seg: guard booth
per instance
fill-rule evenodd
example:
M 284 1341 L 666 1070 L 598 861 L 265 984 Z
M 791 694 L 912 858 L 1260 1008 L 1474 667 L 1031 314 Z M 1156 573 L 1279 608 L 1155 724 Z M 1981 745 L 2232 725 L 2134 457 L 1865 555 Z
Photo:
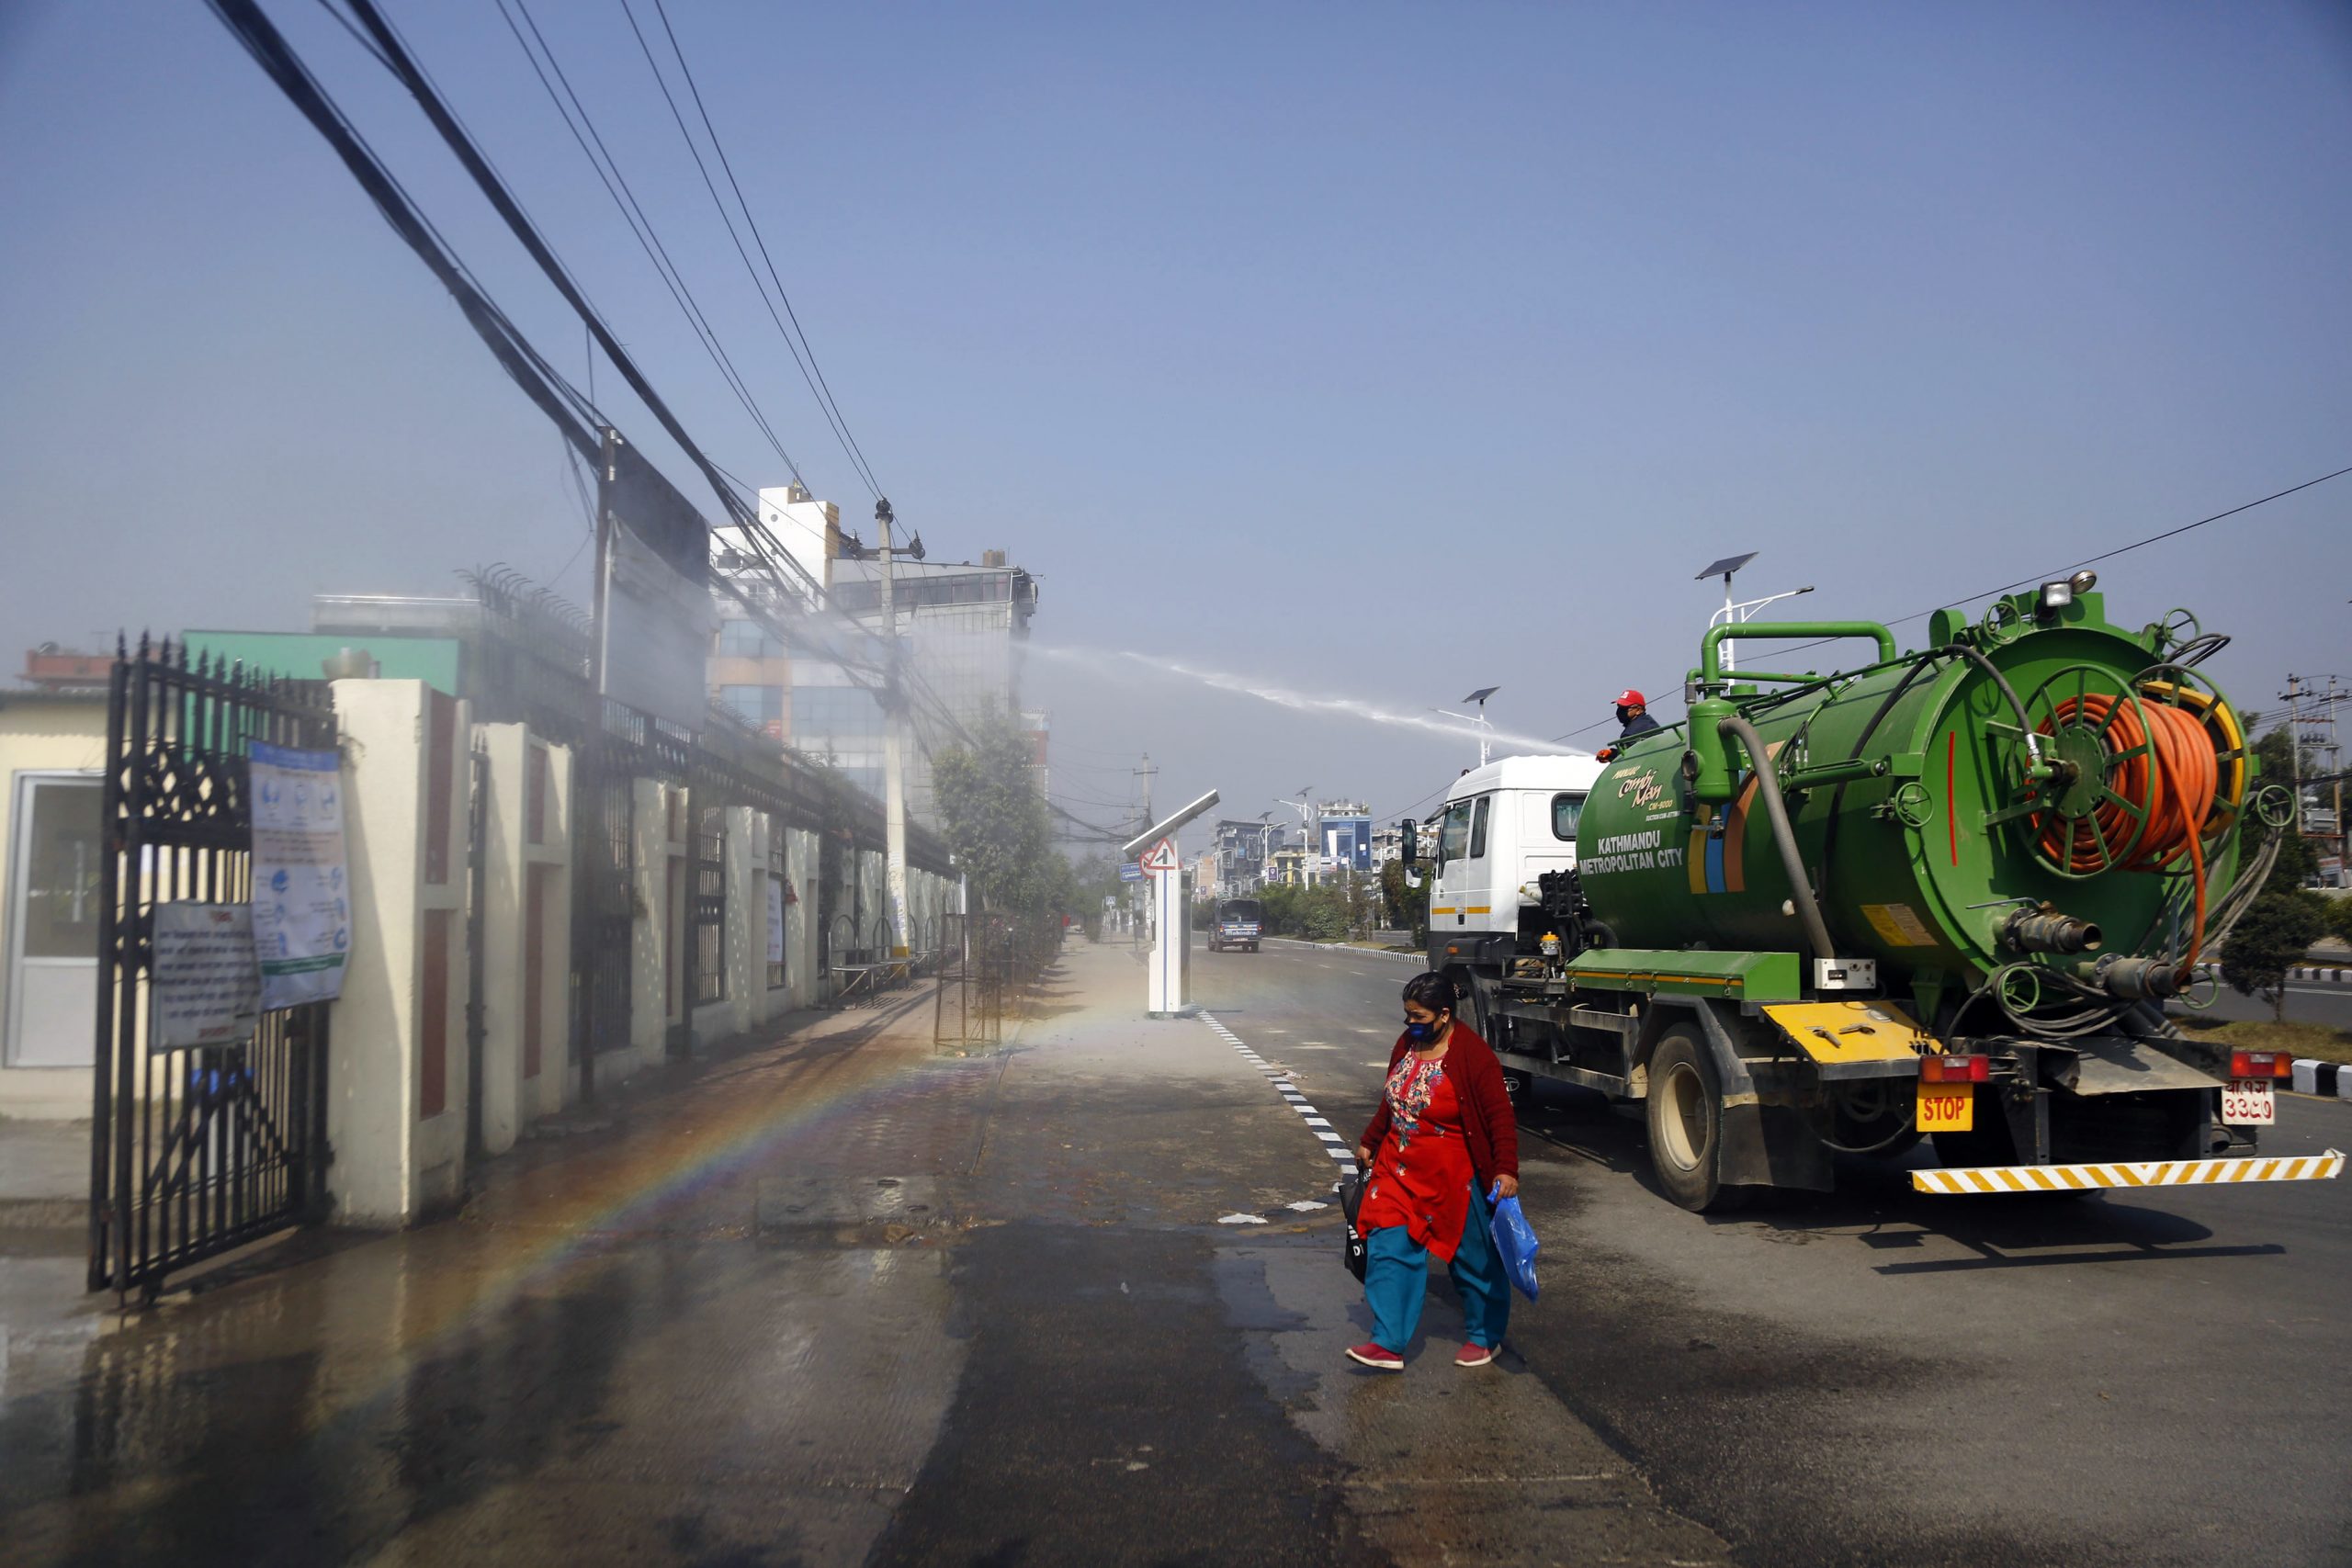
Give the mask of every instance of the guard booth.
M 1157 1020 L 1190 1013 L 1190 879 L 1184 872 L 1173 836 L 1177 829 L 1216 805 L 1220 795 L 1214 789 L 1141 834 L 1123 848 L 1125 856 L 1138 857 L 1141 869 L 1151 882 L 1156 930 L 1147 964 L 1148 1013 Z

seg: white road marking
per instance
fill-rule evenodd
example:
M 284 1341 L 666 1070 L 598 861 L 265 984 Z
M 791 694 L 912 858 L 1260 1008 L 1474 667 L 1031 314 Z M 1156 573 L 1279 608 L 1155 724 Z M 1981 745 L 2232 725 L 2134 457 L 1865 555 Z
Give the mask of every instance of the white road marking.
M 1218 1035 L 1261 1072 L 1271 1075 L 1269 1080 L 1287 1104 L 1306 1121 L 1328 1156 L 1340 1162 L 1343 1175 L 1356 1175 L 1358 1168 L 1353 1154 L 1336 1134 L 1328 1131 L 1330 1124 L 1297 1089 L 1286 1070 L 1263 1063 L 1238 1035 L 1204 1010 L 1196 1014 Z M 1246 1216 L 1227 1216 L 1220 1224 L 1253 1223 Z
M 1223 1224 L 1263 1224 L 1267 1223 L 1262 1216 L 1252 1214 L 1237 1213 L 1221 1216 L 1216 1223 Z

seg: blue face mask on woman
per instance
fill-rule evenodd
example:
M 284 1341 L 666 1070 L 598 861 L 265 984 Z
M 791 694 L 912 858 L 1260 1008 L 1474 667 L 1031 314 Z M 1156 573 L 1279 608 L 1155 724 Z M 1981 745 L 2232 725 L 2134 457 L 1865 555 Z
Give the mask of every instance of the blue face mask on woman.
M 1425 1044 L 1434 1040 L 1440 1026 L 1436 1021 L 1417 1022 L 1408 1021 L 1404 1032 L 1408 1039 L 1417 1044 Z

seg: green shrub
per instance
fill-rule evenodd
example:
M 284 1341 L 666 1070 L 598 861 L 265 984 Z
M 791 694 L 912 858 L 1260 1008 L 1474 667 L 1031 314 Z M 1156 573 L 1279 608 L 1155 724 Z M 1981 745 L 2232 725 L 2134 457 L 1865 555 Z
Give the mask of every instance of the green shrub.
M 2302 963 L 2310 948 L 2327 930 L 2327 902 L 2307 891 L 2296 889 L 2283 892 L 2267 892 L 2257 897 L 2232 931 L 2221 958 L 2222 977 L 2244 996 L 2259 996 L 2274 1008 L 2274 1021 L 2283 1021 L 2288 969 Z

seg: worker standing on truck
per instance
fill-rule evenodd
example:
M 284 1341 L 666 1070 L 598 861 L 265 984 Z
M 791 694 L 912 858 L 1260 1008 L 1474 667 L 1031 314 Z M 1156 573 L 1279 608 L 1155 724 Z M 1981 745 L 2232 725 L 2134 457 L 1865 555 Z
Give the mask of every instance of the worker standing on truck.
M 1598 760 L 1604 761 L 1611 761 L 1628 741 L 1641 735 L 1658 730 L 1663 727 L 1654 718 L 1647 715 L 1645 699 L 1640 692 L 1630 688 L 1621 692 L 1615 700 L 1615 713 L 1622 728 L 1618 742 L 1597 753 Z
M 1519 1187 L 1515 1119 L 1498 1059 L 1485 1041 L 1455 1018 L 1458 987 L 1450 976 L 1426 972 L 1407 982 L 1403 995 L 1406 1027 L 1394 1046 L 1382 1100 L 1356 1152 L 1368 1178 L 1355 1223 L 1366 1240 L 1365 1292 L 1374 1319 L 1374 1339 L 1347 1350 L 1348 1357 L 1376 1371 L 1401 1371 L 1421 1314 L 1431 1257 L 1446 1263 L 1463 1302 L 1467 1339 L 1453 1358 L 1458 1367 L 1487 1366 L 1503 1342 L 1510 1307 L 1510 1283 L 1489 1230 L 1489 1195 L 1515 1197 Z

